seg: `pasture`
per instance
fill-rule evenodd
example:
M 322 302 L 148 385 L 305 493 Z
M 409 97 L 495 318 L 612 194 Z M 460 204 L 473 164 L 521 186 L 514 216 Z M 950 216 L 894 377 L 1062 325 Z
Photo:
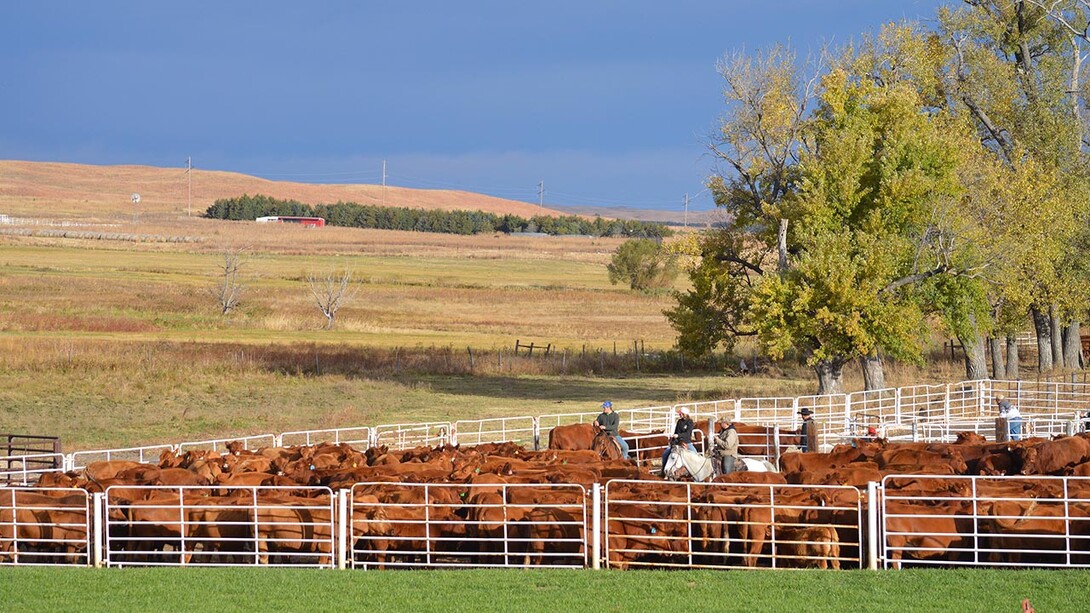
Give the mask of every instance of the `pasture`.
M 669 349 L 675 337 L 661 312 L 671 304 L 669 296 L 639 294 L 609 285 L 604 264 L 620 239 L 438 236 L 401 232 L 326 228 L 319 232 L 290 227 L 186 219 L 151 228 L 154 235 L 199 234 L 209 242 L 175 244 L 0 236 L 0 421 L 7 431 L 60 434 L 69 450 L 304 429 L 593 410 L 607 397 L 623 408 L 727 397 L 797 395 L 813 391 L 811 372 L 797 364 L 775 369 L 769 377 L 730 377 L 729 363 L 711 371 L 677 375 L 676 368 L 638 372 L 629 356 L 635 340 L 647 351 Z M 323 330 L 324 319 L 311 302 L 305 276 L 334 267 L 353 270 L 359 290 L 338 314 L 335 329 Z M 212 243 L 247 246 L 242 307 L 224 317 L 208 292 L 223 254 Z M 556 349 L 549 359 L 511 356 L 515 340 L 551 343 Z M 922 381 L 918 369 L 891 365 L 886 377 L 893 384 Z M 924 378 L 953 379 L 954 372 Z
M 979 612 L 1020 611 L 1022 599 L 1029 598 L 1037 611 L 1085 611 L 1081 587 L 1085 582 L 1085 571 L 918 570 L 891 572 L 856 571 L 834 572 L 780 571 L 754 572 L 724 571 L 567 571 L 559 570 L 503 571 L 345 572 L 275 569 L 88 569 L 0 568 L 0 601 L 5 612 L 76 611 L 192 611 L 213 608 L 218 611 L 492 611 L 663 611 L 667 610 L 764 611 L 948 611 Z

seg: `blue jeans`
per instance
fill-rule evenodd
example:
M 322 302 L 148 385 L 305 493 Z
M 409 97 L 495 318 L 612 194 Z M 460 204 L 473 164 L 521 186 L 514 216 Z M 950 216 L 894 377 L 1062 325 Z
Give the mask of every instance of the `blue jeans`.
M 1011 418 L 1008 422 L 1009 434 L 1009 439 L 1012 441 L 1017 441 L 1021 439 L 1022 419 L 1021 417 Z
M 630 449 L 628 443 L 619 435 L 612 435 L 619 445 L 625 459 L 630 459 Z
M 673 445 L 667 446 L 663 453 L 662 458 L 662 466 L 664 467 L 667 462 L 672 446 Z M 699 453 L 698 452 L 693 443 L 689 442 L 687 446 L 689 450 L 695 453 Z

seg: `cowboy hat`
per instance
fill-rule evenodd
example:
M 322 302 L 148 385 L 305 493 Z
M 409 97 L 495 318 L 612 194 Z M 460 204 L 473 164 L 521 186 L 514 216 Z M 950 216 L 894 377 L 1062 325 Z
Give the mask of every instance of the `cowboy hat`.
M 799 415 L 808 416 L 806 415 L 811 415 L 815 414 L 808 408 L 804 408 L 799 411 L 798 412 Z

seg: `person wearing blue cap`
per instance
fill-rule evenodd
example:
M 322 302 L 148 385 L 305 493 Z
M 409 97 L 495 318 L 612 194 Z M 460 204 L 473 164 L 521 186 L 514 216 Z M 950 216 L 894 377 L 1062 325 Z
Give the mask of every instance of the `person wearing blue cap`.
M 619 416 L 613 411 L 611 402 L 607 400 L 601 404 L 602 412 L 596 419 L 595 423 L 596 429 L 603 430 L 617 441 L 621 449 L 625 459 L 629 459 L 629 447 L 627 443 L 619 434 Z

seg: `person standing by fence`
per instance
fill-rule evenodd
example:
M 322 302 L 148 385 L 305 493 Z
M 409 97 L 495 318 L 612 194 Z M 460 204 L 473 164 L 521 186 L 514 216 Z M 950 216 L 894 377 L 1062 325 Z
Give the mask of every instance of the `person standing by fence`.
M 728 424 L 715 439 L 715 455 L 721 459 L 721 474 L 729 474 L 733 472 L 738 455 L 739 441 L 739 437 L 734 425 L 730 419 L 723 419 Z
M 1002 394 L 997 394 L 995 398 L 999 411 L 999 417 L 1006 419 L 1008 432 L 1008 440 L 1013 441 L 1021 440 L 1022 420 L 1019 410 Z
M 799 431 L 801 440 L 800 448 L 803 453 L 811 451 L 811 439 L 816 440 L 816 423 L 813 418 L 813 413 L 807 406 L 797 413 L 802 416 L 802 420 Z

